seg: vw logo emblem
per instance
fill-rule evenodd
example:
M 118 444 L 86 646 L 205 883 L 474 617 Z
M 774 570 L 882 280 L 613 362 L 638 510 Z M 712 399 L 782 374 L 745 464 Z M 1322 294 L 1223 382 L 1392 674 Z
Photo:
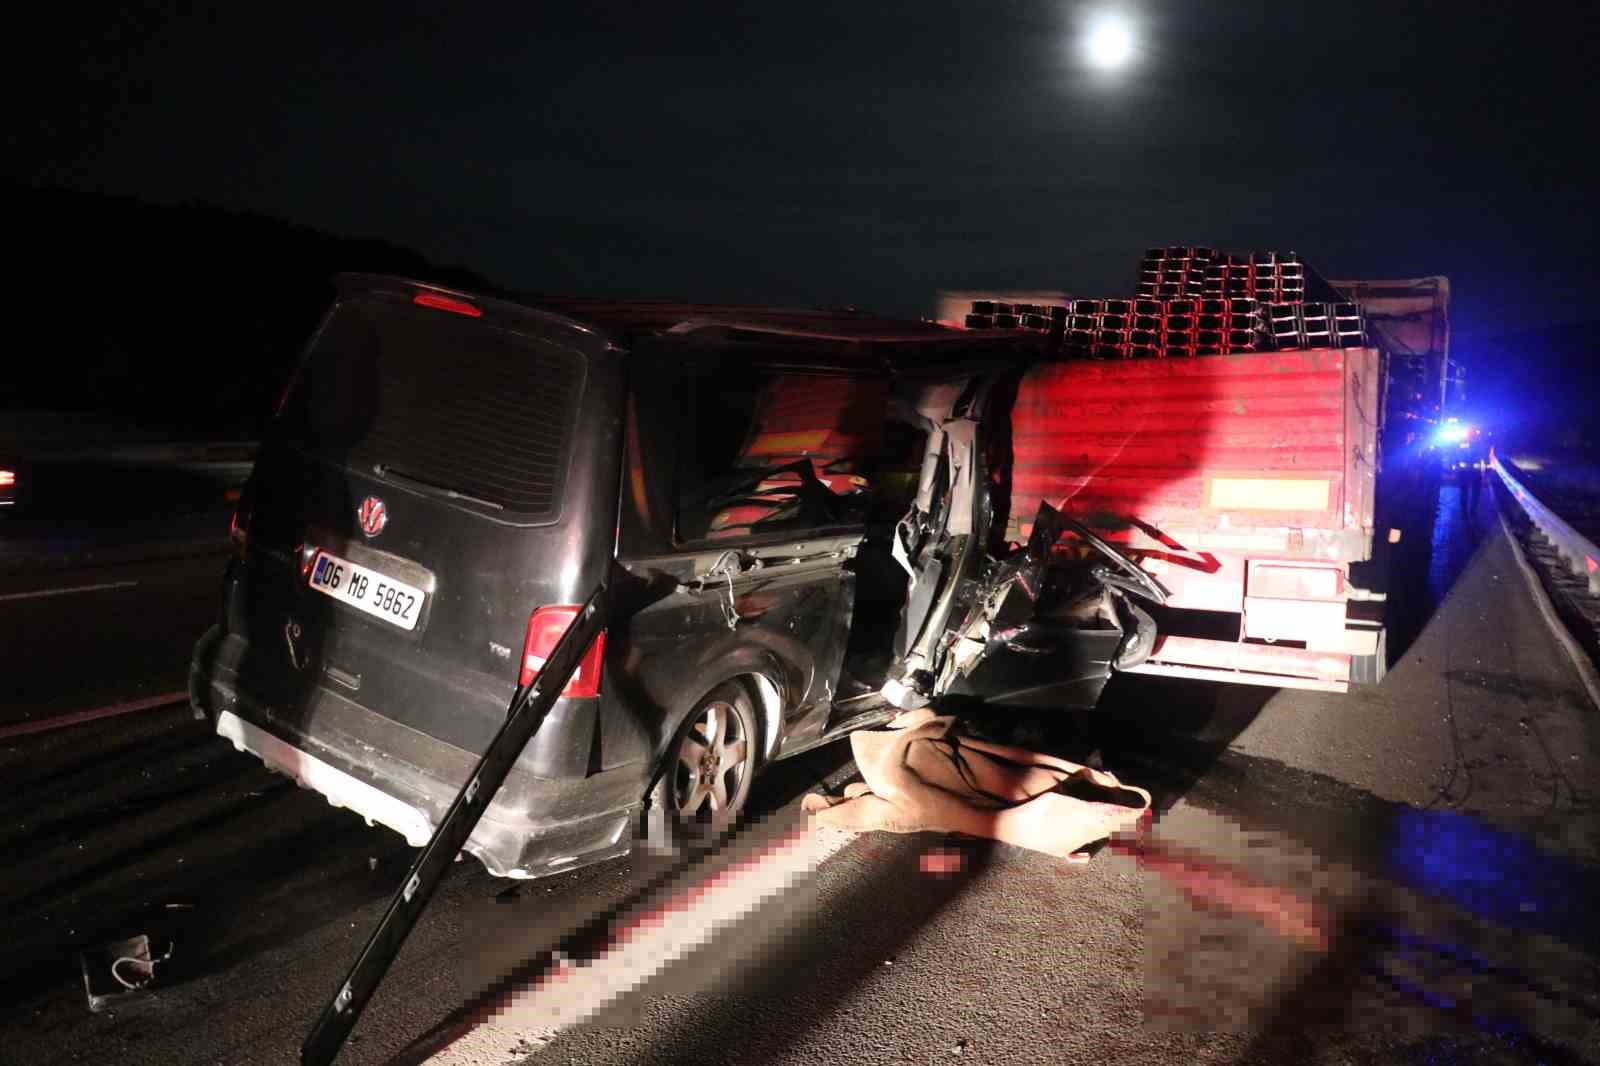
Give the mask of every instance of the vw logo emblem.
M 363 534 L 369 538 L 375 537 L 383 531 L 387 522 L 387 513 L 385 503 L 377 496 L 368 496 L 362 502 L 357 512 L 357 519 Z

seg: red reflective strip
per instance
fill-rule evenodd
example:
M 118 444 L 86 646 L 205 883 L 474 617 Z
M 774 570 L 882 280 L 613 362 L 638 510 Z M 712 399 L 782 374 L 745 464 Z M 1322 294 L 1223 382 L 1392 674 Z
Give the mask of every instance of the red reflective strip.
M 1600 569 L 1600 564 L 1592 557 L 1585 555 L 1585 561 L 1588 572 L 1592 574 L 1598 569 Z
M 413 302 L 418 305 L 447 311 L 471 317 L 481 317 L 482 313 L 481 309 L 467 302 L 432 293 L 424 293 L 416 294 Z

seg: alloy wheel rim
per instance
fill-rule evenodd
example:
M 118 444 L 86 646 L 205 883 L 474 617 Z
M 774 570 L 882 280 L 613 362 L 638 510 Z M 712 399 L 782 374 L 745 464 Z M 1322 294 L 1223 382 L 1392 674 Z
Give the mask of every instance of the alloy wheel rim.
M 738 795 L 749 767 L 749 744 L 743 730 L 741 719 L 731 704 L 721 700 L 708 703 L 699 710 L 679 743 L 675 768 L 675 801 L 680 815 L 689 820 L 720 821 L 727 817 L 731 803 Z

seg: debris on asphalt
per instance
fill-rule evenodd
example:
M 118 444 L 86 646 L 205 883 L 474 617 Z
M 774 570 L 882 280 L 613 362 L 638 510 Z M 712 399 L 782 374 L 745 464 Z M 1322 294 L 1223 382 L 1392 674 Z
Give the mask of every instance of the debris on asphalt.
M 109 943 L 80 953 L 80 963 L 89 1010 L 97 1013 L 115 1004 L 146 992 L 155 980 L 155 966 L 171 957 L 173 950 L 172 944 L 161 957 L 152 957 L 149 937 L 144 933 L 128 939 Z

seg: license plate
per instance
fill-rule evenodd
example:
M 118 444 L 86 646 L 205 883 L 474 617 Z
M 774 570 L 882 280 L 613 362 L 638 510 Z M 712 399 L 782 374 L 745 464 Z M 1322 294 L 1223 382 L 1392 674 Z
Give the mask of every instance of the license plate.
M 312 567 L 309 580 L 310 587 L 347 605 L 409 631 L 415 627 L 422 611 L 425 595 L 423 591 L 379 572 L 325 552 L 318 552 Z

